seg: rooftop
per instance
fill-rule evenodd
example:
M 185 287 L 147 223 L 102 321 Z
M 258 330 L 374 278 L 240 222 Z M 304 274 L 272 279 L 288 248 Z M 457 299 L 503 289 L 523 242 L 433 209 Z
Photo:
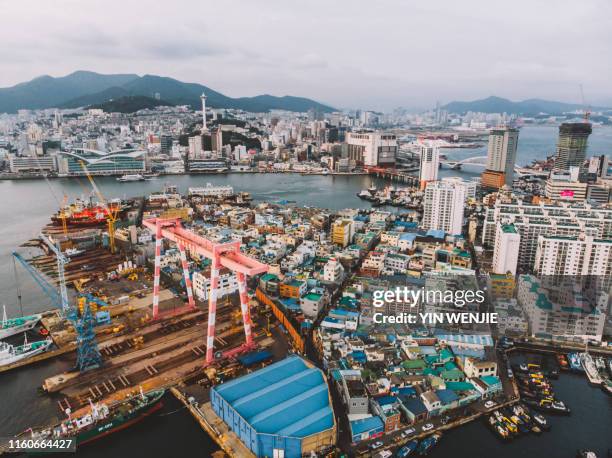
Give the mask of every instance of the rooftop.
M 292 356 L 247 375 L 212 388 L 226 401 L 256 430 L 260 433 L 297 437 L 305 437 L 332 428 L 334 424 L 333 413 L 329 400 L 328 386 L 320 370 L 309 365 L 306 361 L 297 356 Z

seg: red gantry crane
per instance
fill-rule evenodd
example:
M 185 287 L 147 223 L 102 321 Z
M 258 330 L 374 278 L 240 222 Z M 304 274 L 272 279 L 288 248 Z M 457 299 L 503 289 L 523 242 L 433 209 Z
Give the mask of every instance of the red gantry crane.
M 176 243 L 180 253 L 189 307 L 195 308 L 191 281 L 188 270 L 186 251 L 204 256 L 212 261 L 210 282 L 208 317 L 206 364 L 211 363 L 214 359 L 214 348 L 216 309 L 220 268 L 225 267 L 236 274 L 239 292 L 242 316 L 246 341 L 242 348 L 247 349 L 253 346 L 251 331 L 251 321 L 247 291 L 247 277 L 263 273 L 268 271 L 269 266 L 258 261 L 240 252 L 240 242 L 215 243 L 186 229 L 182 226 L 180 218 L 165 219 L 156 218 L 143 221 L 144 226 L 154 231 L 156 239 L 154 277 L 153 318 L 159 318 L 159 298 L 161 247 L 162 239 L 165 238 Z

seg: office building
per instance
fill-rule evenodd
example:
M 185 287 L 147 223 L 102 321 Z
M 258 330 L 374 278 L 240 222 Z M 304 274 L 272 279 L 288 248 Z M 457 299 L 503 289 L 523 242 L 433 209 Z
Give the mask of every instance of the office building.
M 499 189 L 504 185 L 512 186 L 518 141 L 519 133 L 518 129 L 512 128 L 504 127 L 491 130 L 489 135 L 487 157 L 486 169 L 483 174 L 482 183 L 484 187 Z
M 545 196 L 550 199 L 557 200 L 565 200 L 582 201 L 586 199 L 587 193 L 587 183 L 579 182 L 579 167 L 571 166 L 568 171 L 562 170 L 556 170 L 551 172 L 546 182 L 545 189 Z
M 348 149 L 349 159 L 353 160 L 359 165 L 367 166 L 390 167 L 395 164 L 398 148 L 398 143 L 396 135 L 387 133 L 359 131 L 360 132 L 348 132 L 346 135 L 346 141 L 348 145 Z
M 590 123 L 563 123 L 559 128 L 559 134 L 554 166 L 556 170 L 567 170 L 572 166 L 581 167 L 585 160 L 588 141 L 588 138 L 592 131 L 592 127 Z
M 462 230 L 466 191 L 465 186 L 448 181 L 437 181 L 428 183 L 425 189 L 424 200 L 424 211 L 422 225 L 425 230 L 442 230 L 450 234 L 460 234 Z

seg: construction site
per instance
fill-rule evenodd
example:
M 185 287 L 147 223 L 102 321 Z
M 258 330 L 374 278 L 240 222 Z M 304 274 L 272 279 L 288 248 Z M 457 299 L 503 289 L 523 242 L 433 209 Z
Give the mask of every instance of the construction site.
M 70 362 L 71 370 L 48 377 L 42 382 L 42 390 L 56 401 L 59 416 L 66 415 L 70 418 L 88 414 L 97 404 L 113 405 L 140 393 L 173 388 L 178 398 L 190 405 L 196 395 L 198 403 L 207 403 L 211 386 L 235 377 L 287 354 L 286 338 L 270 323 L 271 313 L 265 305 L 259 305 L 248 285 L 249 279 L 266 272 L 268 266 L 242 253 L 239 242 L 214 243 L 184 227 L 184 212 L 149 204 L 143 198 L 126 201 L 107 201 L 89 176 L 98 200 L 95 221 L 79 220 L 84 210 L 64 207 L 52 219 L 52 223 L 42 228 L 39 237 L 23 244 L 30 256 L 15 250 L 13 254 L 15 263 L 27 271 L 56 308 L 40 314 L 40 321 L 32 331 L 51 344 L 47 350 L 0 366 L 2 372 L 57 357 Z M 210 280 L 208 300 L 200 300 L 194 296 L 189 265 L 194 261 L 209 266 Z M 126 249 L 121 242 L 147 235 L 147 230 L 154 239 L 154 253 Z M 228 270 L 235 275 L 238 286 L 237 293 L 222 296 L 219 290 L 220 269 Z M 172 275 L 162 264 L 162 251 L 178 250 L 182 275 Z M 190 392 L 190 401 L 180 394 Z

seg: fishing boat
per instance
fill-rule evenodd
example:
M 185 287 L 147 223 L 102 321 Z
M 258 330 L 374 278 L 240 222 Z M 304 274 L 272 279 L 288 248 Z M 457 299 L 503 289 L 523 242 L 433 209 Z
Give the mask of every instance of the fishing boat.
M 12 364 L 19 361 L 29 358 L 44 352 L 53 344 L 53 340 L 50 338 L 43 340 L 29 343 L 26 336 L 24 339 L 24 344 L 20 346 L 14 346 L 4 342 L 0 342 L 0 367 Z
M 606 394 L 611 395 L 612 395 L 612 380 L 608 379 L 606 379 L 602 382 L 601 387 L 602 389 Z
M 600 385 L 603 381 L 595 364 L 592 357 L 588 352 L 581 353 L 581 363 L 585 373 L 590 383 L 594 385 Z
M 411 455 L 417 450 L 419 442 L 416 440 L 412 440 L 402 447 L 397 451 L 396 456 L 399 458 L 403 458 L 407 457 Z
M 572 411 L 561 401 L 557 401 L 549 399 L 542 399 L 538 400 L 532 399 L 525 399 L 524 402 L 529 406 L 539 411 L 552 414 L 569 415 Z
M 145 177 L 141 174 L 126 174 L 119 177 L 116 180 L 120 182 L 130 182 L 145 181 Z
M 569 366 L 567 358 L 564 354 L 558 354 L 557 357 L 557 359 L 559 366 L 562 370 L 566 370 L 569 369 Z
M 594 452 L 590 450 L 579 450 L 577 453 L 576 457 L 579 458 L 597 458 L 597 454 Z
M 426 456 L 431 450 L 439 441 L 442 434 L 436 433 L 424 439 L 419 445 L 417 451 L 422 456 Z
M 19 317 L 8 319 L 6 312 L 6 308 L 3 304 L 3 309 L 2 320 L 0 324 L 0 340 L 29 330 L 35 327 L 40 320 L 42 316 L 38 314 Z
M 569 365 L 571 370 L 575 372 L 583 372 L 584 370 L 581 363 L 581 358 L 579 353 L 568 353 L 568 359 Z
M 83 415 L 73 418 L 67 410 L 68 418 L 57 425 L 44 429 L 31 431 L 31 438 L 35 440 L 76 438 L 77 445 L 83 445 L 128 427 L 142 420 L 163 407 L 162 400 L 165 390 L 156 390 L 145 393 L 141 389 L 140 394 L 111 405 L 90 402 L 90 410 Z

